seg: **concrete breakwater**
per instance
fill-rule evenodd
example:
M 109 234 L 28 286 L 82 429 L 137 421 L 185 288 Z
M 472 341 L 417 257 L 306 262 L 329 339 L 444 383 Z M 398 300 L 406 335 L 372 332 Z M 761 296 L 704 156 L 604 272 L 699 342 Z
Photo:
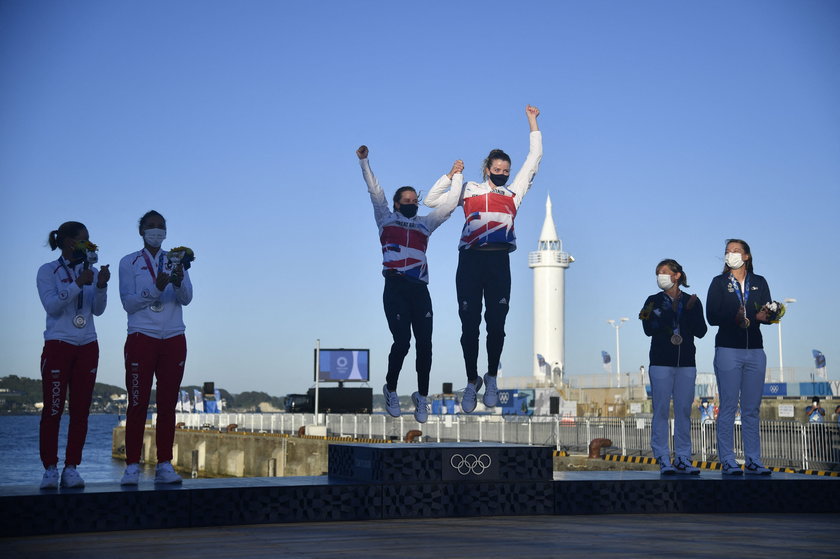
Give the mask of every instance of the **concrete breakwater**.
M 300 436 L 280 434 L 183 429 L 176 429 L 173 451 L 173 466 L 188 477 L 195 471 L 197 477 L 274 477 L 326 475 L 328 470 L 328 445 L 333 444 L 346 444 L 362 442 L 387 444 L 392 441 L 361 440 L 346 437 Z M 659 470 L 657 465 L 609 462 L 599 459 L 589 459 L 584 456 L 562 456 L 555 452 L 553 463 L 555 471 L 636 470 Z M 141 455 L 144 462 L 152 465 L 156 459 L 155 428 L 147 425 Z M 112 450 L 114 458 L 125 459 L 125 427 L 119 426 L 113 430 Z
M 172 464 L 178 471 L 190 475 L 195 471 L 198 477 L 262 477 L 311 476 L 326 475 L 328 467 L 328 442 L 339 442 L 320 437 L 301 437 L 277 434 L 176 429 Z M 149 465 L 156 462 L 155 427 L 146 426 L 140 459 Z M 114 429 L 112 445 L 113 457 L 125 460 L 125 428 L 121 426 Z

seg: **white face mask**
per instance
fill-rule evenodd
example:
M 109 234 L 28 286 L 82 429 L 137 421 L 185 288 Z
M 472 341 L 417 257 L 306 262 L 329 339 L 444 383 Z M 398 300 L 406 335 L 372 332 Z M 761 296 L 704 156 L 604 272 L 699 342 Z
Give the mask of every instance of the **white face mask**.
M 738 269 L 742 267 L 744 263 L 741 253 L 730 252 L 725 254 L 725 259 L 727 266 L 731 269 Z
M 657 274 L 657 283 L 659 288 L 666 291 L 670 289 L 674 286 L 674 282 L 671 280 L 671 276 L 667 274 Z
M 158 249 L 166 238 L 166 229 L 146 229 L 143 234 L 144 241 L 150 246 Z

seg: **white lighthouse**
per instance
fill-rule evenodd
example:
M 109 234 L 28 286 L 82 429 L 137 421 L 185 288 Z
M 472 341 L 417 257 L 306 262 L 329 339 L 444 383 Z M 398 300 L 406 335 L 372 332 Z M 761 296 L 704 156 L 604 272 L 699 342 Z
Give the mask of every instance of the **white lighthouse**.
M 552 215 L 551 197 L 547 197 L 545 219 L 540 236 L 537 251 L 529 253 L 529 267 L 534 270 L 534 316 L 533 331 L 534 349 L 532 358 L 535 381 L 540 382 L 562 382 L 565 368 L 564 341 L 564 273 L 574 258 L 563 251 L 562 242 L 558 237 Z

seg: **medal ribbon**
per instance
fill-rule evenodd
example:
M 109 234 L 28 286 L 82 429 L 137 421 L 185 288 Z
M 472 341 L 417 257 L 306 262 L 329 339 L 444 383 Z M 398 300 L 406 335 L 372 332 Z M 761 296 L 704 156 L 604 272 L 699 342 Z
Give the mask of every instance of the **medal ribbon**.
M 59 262 L 67 275 L 68 279 L 73 283 L 76 279 L 71 272 L 70 268 L 68 267 L 63 258 L 64 257 L 59 257 Z M 82 286 L 79 294 L 77 297 L 77 312 L 82 310 L 83 303 L 83 292 L 84 286 Z
M 676 312 L 672 328 L 675 335 L 680 335 L 680 325 L 681 317 L 683 309 L 683 304 L 684 298 L 680 295 L 678 299 Z M 669 296 L 666 293 L 667 300 L 671 300 Z M 673 307 L 673 300 L 672 302 L 672 309 Z
M 736 294 L 741 305 L 745 311 L 745 319 L 746 317 L 746 304 L 748 300 L 750 284 L 749 283 L 749 274 L 745 278 L 744 289 L 742 293 L 740 281 L 739 283 L 731 273 L 729 276 L 730 280 L 730 284 L 734 286 Z
M 147 269 L 149 272 L 154 282 L 156 282 L 156 273 L 153 266 L 151 261 L 145 249 L 141 252 L 147 265 Z M 161 272 L 163 265 L 163 251 L 160 251 L 158 261 L 157 273 Z

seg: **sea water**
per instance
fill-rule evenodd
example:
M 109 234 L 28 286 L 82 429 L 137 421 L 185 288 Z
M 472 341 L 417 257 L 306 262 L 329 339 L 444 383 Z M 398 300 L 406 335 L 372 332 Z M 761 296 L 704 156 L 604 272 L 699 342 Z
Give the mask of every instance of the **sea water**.
M 0 415 L 0 485 L 31 485 L 38 487 L 44 469 L 39 456 L 39 429 L 40 415 Z M 112 414 L 91 414 L 89 418 L 88 432 L 83 452 L 82 463 L 77 467 L 85 482 L 118 482 L 123 472 L 125 466 L 123 461 L 112 458 L 112 431 L 119 424 L 120 416 Z M 69 415 L 62 415 L 58 445 L 59 470 L 63 467 Z

